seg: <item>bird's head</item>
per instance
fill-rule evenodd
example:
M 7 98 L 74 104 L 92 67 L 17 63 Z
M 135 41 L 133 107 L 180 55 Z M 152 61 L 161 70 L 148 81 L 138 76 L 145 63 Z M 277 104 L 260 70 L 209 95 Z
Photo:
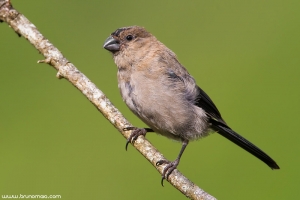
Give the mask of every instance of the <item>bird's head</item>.
M 137 50 L 138 50 L 138 48 L 142 47 L 144 42 L 145 42 L 153 36 L 142 27 L 136 26 L 129 26 L 131 27 L 126 27 L 120 28 L 113 32 L 105 41 L 103 47 L 107 50 L 111 52 L 115 55 L 119 53 L 120 51 L 124 51 L 128 48 L 133 48 Z
M 163 65 L 167 63 L 174 62 L 178 62 L 174 53 L 163 44 L 157 40 L 155 36 L 154 36 L 143 27 L 135 26 L 126 27 L 120 28 L 113 32 L 105 41 L 103 47 L 112 53 L 114 61 L 119 69 L 132 69 L 137 70 L 143 68 L 143 69 L 147 68 L 148 69 L 159 64 L 157 63 L 161 61 Z

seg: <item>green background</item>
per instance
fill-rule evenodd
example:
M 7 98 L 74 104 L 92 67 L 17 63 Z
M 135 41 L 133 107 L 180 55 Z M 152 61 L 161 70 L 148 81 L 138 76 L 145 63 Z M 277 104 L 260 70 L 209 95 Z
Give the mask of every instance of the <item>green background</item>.
M 259 0 L 247 1 L 230 0 L 200 1 L 135 1 L 131 0 L 99 1 L 63 1 L 59 0 L 45 1 L 36 1 L 12 0 L 14 7 L 23 14 L 82 72 L 94 82 L 135 126 L 144 127 L 143 123 L 131 113 L 121 99 L 117 86 L 116 74 L 117 70 L 110 54 L 102 48 L 104 40 L 116 29 L 123 26 L 138 25 L 145 27 L 167 46 L 175 52 L 181 62 L 216 103 L 227 123 L 238 132 L 269 154 L 281 166 L 280 170 L 272 170 L 259 160 L 217 134 L 192 143 L 188 146 L 179 166 L 179 170 L 203 189 L 219 199 L 299 199 L 300 176 L 299 168 L 300 136 L 299 132 L 300 68 L 300 1 Z M 163 188 L 160 184 L 160 175 L 130 144 L 129 151 L 125 152 L 125 140 L 85 97 L 66 80 L 57 80 L 55 69 L 45 64 L 37 64 L 37 60 L 44 59 L 23 37 L 20 38 L 3 22 L 0 27 L 0 194 L 59 194 L 65 199 L 184 199 L 183 195 L 166 182 Z M 147 138 L 170 160 L 174 160 L 180 150 L 180 144 L 155 134 L 148 134 Z

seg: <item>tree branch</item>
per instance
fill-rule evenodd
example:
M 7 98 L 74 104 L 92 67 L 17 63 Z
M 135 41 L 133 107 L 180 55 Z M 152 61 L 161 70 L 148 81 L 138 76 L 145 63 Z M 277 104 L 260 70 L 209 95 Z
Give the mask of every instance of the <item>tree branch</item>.
M 112 104 L 102 91 L 98 89 L 95 85 L 70 62 L 66 59 L 58 49 L 44 37 L 30 21 L 23 15 L 13 8 L 9 0 L 0 0 L 0 22 L 6 22 L 18 35 L 26 38 L 45 58 L 45 60 L 38 61 L 38 63 L 46 63 L 54 67 L 57 71 L 57 78 L 65 78 L 84 94 L 89 100 L 121 133 L 125 138 L 129 138 L 130 132 L 128 131 L 123 131 L 123 128 L 132 126 Z M 187 197 L 191 199 L 211 200 L 216 199 L 207 193 L 189 180 L 177 170 L 174 170 L 169 177 L 169 182 Z M 161 166 L 156 167 L 156 162 L 160 160 L 165 159 L 161 153 L 147 140 L 141 136 L 134 142 L 134 146 L 162 175 L 163 167 Z

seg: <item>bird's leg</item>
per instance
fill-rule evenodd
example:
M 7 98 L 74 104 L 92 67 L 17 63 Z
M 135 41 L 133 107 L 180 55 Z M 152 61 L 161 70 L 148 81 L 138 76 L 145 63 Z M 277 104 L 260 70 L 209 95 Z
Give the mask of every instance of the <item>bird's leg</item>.
M 127 150 L 128 145 L 130 142 L 134 143 L 137 138 L 141 135 L 145 136 L 147 132 L 155 132 L 150 128 L 143 128 L 131 127 L 127 127 L 122 130 L 124 131 L 128 131 L 132 130 L 132 132 L 130 136 L 128 137 L 125 148 Z
M 177 158 L 173 161 L 172 162 L 167 160 L 159 160 L 156 164 L 156 166 L 158 166 L 163 164 L 167 164 L 163 171 L 162 176 L 162 178 L 161 183 L 163 187 L 163 180 L 165 179 L 167 180 L 169 176 L 173 171 L 175 169 L 176 169 L 179 164 L 180 160 L 181 157 L 185 149 L 189 142 L 188 140 L 184 140 L 182 144 L 182 147 Z

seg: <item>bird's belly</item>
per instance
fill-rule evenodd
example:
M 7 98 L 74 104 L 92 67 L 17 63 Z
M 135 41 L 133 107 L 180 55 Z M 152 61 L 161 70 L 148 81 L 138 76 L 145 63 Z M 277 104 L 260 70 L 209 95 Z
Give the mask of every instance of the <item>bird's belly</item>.
M 149 97 L 143 97 L 148 99 L 146 102 L 138 100 L 138 98 L 131 98 L 131 100 L 127 100 L 126 103 L 128 106 L 140 119 L 157 133 L 172 139 L 180 141 L 185 140 L 194 140 L 207 135 L 208 129 L 207 120 L 207 116 L 200 116 L 192 105 L 183 107 L 177 103 L 158 101 Z
M 178 96 L 171 93 L 172 97 L 168 93 L 164 93 L 157 89 L 154 84 L 145 84 L 142 88 L 140 85 L 136 85 L 131 82 L 119 83 L 119 88 L 124 101 L 132 112 L 136 115 L 146 124 L 156 132 L 169 138 L 180 141 L 185 140 L 194 140 L 207 135 L 208 129 L 207 117 L 201 109 L 197 107 Z

